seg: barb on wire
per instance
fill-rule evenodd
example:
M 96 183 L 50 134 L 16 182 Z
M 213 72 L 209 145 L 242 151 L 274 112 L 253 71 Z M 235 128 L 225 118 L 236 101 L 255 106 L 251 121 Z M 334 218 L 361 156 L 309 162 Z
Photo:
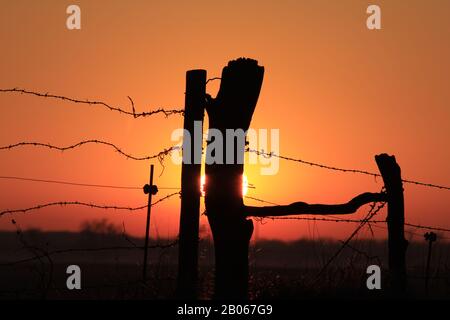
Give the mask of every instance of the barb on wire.
M 134 207 L 119 206 L 101 205 L 95 204 L 76 201 L 65 201 L 63 202 L 53 202 L 39 205 L 32 207 L 20 209 L 6 210 L 0 212 L 0 217 L 7 214 L 22 213 L 26 213 L 32 211 L 38 210 L 49 207 L 58 206 L 72 206 L 70 205 L 79 206 L 83 206 L 98 209 L 108 209 L 130 211 L 136 211 L 141 210 L 148 207 L 145 205 Z M 181 192 L 176 192 L 168 195 L 158 200 L 151 204 L 151 207 L 159 203 L 180 193 Z
M 268 153 L 263 150 L 258 150 L 246 148 L 245 152 L 255 153 L 257 155 L 262 156 L 266 158 L 276 157 L 284 160 L 296 162 L 307 165 L 325 169 L 329 170 L 342 172 L 347 173 L 354 173 L 366 175 L 374 177 L 381 177 L 380 174 L 358 169 L 350 169 L 342 168 L 321 164 L 294 158 L 276 154 L 272 152 Z M 428 187 L 442 189 L 446 190 L 450 190 L 449 186 L 438 185 L 436 184 L 427 183 L 405 179 L 401 180 L 405 183 L 413 184 Z
M 6 89 L 0 89 L 0 93 L 14 93 L 25 94 L 39 97 L 46 98 L 61 100 L 79 104 L 96 105 L 102 106 L 108 109 L 108 110 L 120 113 L 120 114 L 132 116 L 135 118 L 143 117 L 147 117 L 158 114 L 163 114 L 167 117 L 176 114 L 184 115 L 184 111 L 181 109 L 170 109 L 160 108 L 150 111 L 136 113 L 134 103 L 132 99 L 128 96 L 132 108 L 132 112 L 123 109 L 123 108 L 114 106 L 102 101 L 84 100 L 58 95 L 33 91 L 19 88 L 8 88 Z
M 76 182 L 66 181 L 46 179 L 40 179 L 24 177 L 12 176 L 0 176 L 0 179 L 14 180 L 25 181 L 36 182 L 49 183 L 66 185 L 77 186 L 87 187 L 106 188 L 119 189 L 138 190 L 142 190 L 142 187 L 134 186 L 122 186 L 114 185 L 92 184 L 82 183 Z M 180 187 L 158 187 L 159 190 L 163 190 L 167 189 L 168 190 L 172 189 L 173 190 L 180 190 Z
M 139 156 L 135 156 L 125 152 L 120 148 L 114 144 L 109 142 L 94 139 L 81 141 L 75 144 L 63 147 L 53 145 L 48 143 L 34 142 L 30 142 L 26 141 L 4 146 L 0 146 L 0 150 L 10 150 L 16 148 L 28 146 L 38 147 L 42 147 L 55 150 L 65 151 L 77 148 L 87 144 L 98 144 L 108 146 L 116 150 L 120 154 L 128 159 L 139 161 L 145 161 L 153 159 L 158 159 L 161 164 L 165 157 L 172 152 L 181 148 L 180 146 L 173 146 L 163 150 L 158 153 L 153 155 Z

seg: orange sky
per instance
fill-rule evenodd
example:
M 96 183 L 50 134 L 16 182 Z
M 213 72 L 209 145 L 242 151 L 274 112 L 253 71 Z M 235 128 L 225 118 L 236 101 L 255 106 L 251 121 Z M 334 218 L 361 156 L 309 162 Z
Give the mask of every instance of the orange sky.
M 257 59 L 265 68 L 264 84 L 251 126 L 255 128 L 280 128 L 280 154 L 336 166 L 378 171 L 373 156 L 383 152 L 396 155 L 404 178 L 446 185 L 450 184 L 449 118 L 450 82 L 450 1 L 444 1 L 201 1 L 1 1 L 0 20 L 0 39 L 2 44 L 0 64 L 0 88 L 19 87 L 84 99 L 102 100 L 129 109 L 128 96 L 132 97 L 139 112 L 163 106 L 181 108 L 184 103 L 185 71 L 197 68 L 207 69 L 209 77 L 220 76 L 221 69 L 231 59 L 243 56 Z M 86 139 L 99 139 L 115 143 L 127 152 L 138 155 L 153 154 L 173 144 L 170 140 L 171 131 L 182 126 L 182 116 L 157 116 L 136 120 L 104 109 L 15 94 L 0 94 L 0 146 L 30 140 L 64 146 Z M 28 147 L 11 151 L 0 151 L 0 174 L 91 183 L 141 186 L 148 181 L 149 163 L 127 160 L 105 146 L 86 146 L 74 151 L 60 152 Z M 246 166 L 246 175 L 256 188 L 250 190 L 249 195 L 279 203 L 298 201 L 317 203 L 345 202 L 363 191 L 379 191 L 383 182 L 366 176 L 331 172 L 281 160 L 278 174 L 274 176 L 259 176 L 259 166 Z M 137 206 L 146 203 L 146 197 L 140 190 L 120 191 L 0 180 L 0 209 L 24 208 L 47 202 L 73 200 L 105 204 Z M 145 210 L 134 213 L 94 210 L 77 207 L 66 207 L 41 210 L 14 216 L 22 228 L 38 227 L 49 230 L 78 230 L 82 221 L 106 217 L 118 225 L 124 222 L 129 233 L 139 235 L 145 232 Z M 450 228 L 448 192 L 405 184 L 406 221 Z M 258 227 L 259 237 L 289 240 L 304 237 L 346 237 L 355 226 L 346 224 L 269 221 Z M 175 236 L 178 230 L 179 198 L 173 198 L 157 206 L 152 213 L 151 235 Z M 163 175 L 155 178 L 159 187 L 179 187 L 181 169 L 168 160 Z M 70 31 L 65 28 L 66 6 L 77 3 L 82 9 L 82 30 Z M 382 10 L 382 31 L 369 31 L 366 27 L 366 9 L 369 4 L 379 4 Z M 0 229 L 13 229 L 8 215 L 0 218 Z M 216 93 L 218 82 L 207 86 L 210 93 Z M 367 210 L 367 206 L 351 217 L 361 218 Z M 172 191 L 161 189 L 158 198 Z M 156 160 L 156 174 L 162 169 Z M 380 230 L 377 235 L 384 236 L 386 231 Z M 361 236 L 371 236 L 367 230 Z M 259 205 L 247 199 L 248 204 Z

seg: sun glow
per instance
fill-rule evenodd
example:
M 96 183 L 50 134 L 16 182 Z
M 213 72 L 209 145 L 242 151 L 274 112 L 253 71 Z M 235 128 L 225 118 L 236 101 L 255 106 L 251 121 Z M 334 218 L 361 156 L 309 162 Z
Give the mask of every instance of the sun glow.
M 244 173 L 243 177 L 242 190 L 242 195 L 245 196 L 247 195 L 248 191 L 248 180 L 246 175 Z M 206 181 L 205 175 L 202 175 L 201 178 L 201 184 L 200 188 L 201 194 L 204 198 L 205 195 L 205 191 L 204 189 L 205 183 L 205 179 Z

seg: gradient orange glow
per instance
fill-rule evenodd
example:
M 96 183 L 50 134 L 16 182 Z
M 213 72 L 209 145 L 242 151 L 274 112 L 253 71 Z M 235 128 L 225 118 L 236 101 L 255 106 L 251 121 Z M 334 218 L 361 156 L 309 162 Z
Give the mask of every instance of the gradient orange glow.
M 450 1 L 324 1 L 123 1 L 76 1 L 82 11 L 82 31 L 70 31 L 65 28 L 66 8 L 71 1 L 19 1 L 1 1 L 0 20 L 0 35 L 2 50 L 0 62 L 0 88 L 20 87 L 83 99 L 101 100 L 130 109 L 127 96 L 133 97 L 138 112 L 161 107 L 184 107 L 185 71 L 198 68 L 207 69 L 209 78 L 220 76 L 222 67 L 231 59 L 243 56 L 257 59 L 266 71 L 261 95 L 251 124 L 252 128 L 280 128 L 280 154 L 335 166 L 354 168 L 377 172 L 374 155 L 384 152 L 396 155 L 404 178 L 446 185 L 450 184 L 450 89 L 450 36 Z M 100 139 L 113 142 L 127 152 L 137 155 L 154 154 L 172 145 L 171 131 L 182 126 L 182 116 L 133 119 L 101 108 L 15 94 L 0 94 L 0 146 L 23 141 L 36 141 L 65 146 L 87 139 Z M 86 146 L 64 153 L 29 147 L 0 152 L 0 174 L 106 184 L 140 186 L 148 182 L 149 162 L 127 160 L 105 146 Z M 278 175 L 261 176 L 258 165 L 246 165 L 245 172 L 253 188 L 248 190 L 248 195 L 277 203 L 300 201 L 315 203 L 345 202 L 363 191 L 380 191 L 382 180 L 358 175 L 332 172 L 281 160 Z M 0 209 L 24 208 L 47 202 L 73 200 L 103 204 L 133 206 L 146 204 L 146 197 L 141 190 L 113 190 L 0 180 Z M 106 217 L 116 224 L 124 222 L 128 233 L 142 236 L 145 228 L 145 210 L 133 213 L 97 210 L 78 207 L 50 208 L 13 216 L 22 228 L 39 228 L 47 230 L 78 230 L 82 221 Z M 406 221 L 450 228 L 448 191 L 409 185 L 405 187 Z M 257 237 L 289 240 L 304 237 L 346 237 L 355 226 L 350 224 L 316 223 L 301 221 L 269 221 L 257 226 Z M 155 237 L 177 236 L 180 198 L 173 197 L 152 209 L 151 235 Z M 156 160 L 155 183 L 161 188 L 155 200 L 180 186 L 181 167 L 166 159 L 164 173 Z M 382 31 L 370 31 L 365 27 L 366 7 L 374 2 L 382 7 Z M 0 217 L 0 229 L 13 230 L 11 216 Z M 208 92 L 215 95 L 219 82 L 208 83 Z M 351 218 L 361 218 L 367 210 L 367 205 Z M 376 237 L 385 237 L 385 229 L 374 229 Z M 248 204 L 261 205 L 253 200 L 245 199 Z M 208 224 L 203 215 L 200 223 Z M 371 235 L 367 230 L 362 237 Z

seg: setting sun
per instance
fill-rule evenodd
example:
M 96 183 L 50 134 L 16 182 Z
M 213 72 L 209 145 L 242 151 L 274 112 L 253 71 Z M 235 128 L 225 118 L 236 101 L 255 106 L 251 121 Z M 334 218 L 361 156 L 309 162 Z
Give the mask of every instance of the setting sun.
M 248 180 L 246 175 L 244 173 L 243 177 L 242 192 L 243 196 L 246 196 L 248 191 Z M 201 189 L 201 194 L 204 198 L 205 194 L 204 186 L 205 184 L 205 175 L 202 175 L 201 178 L 201 184 L 200 191 Z

